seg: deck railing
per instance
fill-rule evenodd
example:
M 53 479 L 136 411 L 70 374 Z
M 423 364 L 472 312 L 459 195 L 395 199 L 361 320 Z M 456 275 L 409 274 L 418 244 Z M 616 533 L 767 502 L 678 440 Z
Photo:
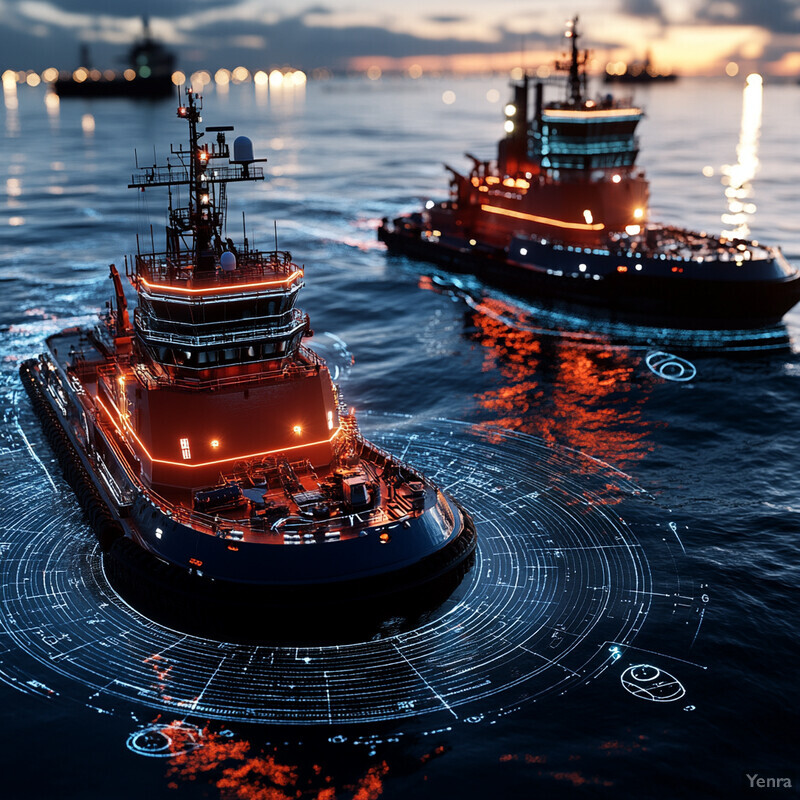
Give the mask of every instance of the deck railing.
M 215 389 L 243 384 L 258 380 L 266 380 L 284 377 L 289 378 L 313 373 L 325 366 L 325 362 L 313 351 L 301 345 L 297 350 L 298 360 L 277 359 L 272 362 L 262 362 L 266 367 L 256 371 L 218 377 L 214 376 L 212 371 L 221 367 L 191 368 L 198 372 L 212 372 L 212 376 L 204 377 L 194 377 L 187 374 L 190 368 L 183 366 L 169 374 L 160 364 L 157 372 L 142 364 L 135 365 L 134 370 L 140 381 L 149 388 L 155 388 L 161 386 L 171 386 L 188 389 Z M 251 365 L 255 362 L 249 361 L 242 364 Z M 227 364 L 223 367 L 237 366 Z
M 249 250 L 238 253 L 236 270 L 225 271 L 218 267 L 214 270 L 199 272 L 195 269 L 195 260 L 191 252 L 137 254 L 132 257 L 133 277 L 142 279 L 148 282 L 165 286 L 201 289 L 233 286 L 276 277 L 286 277 L 301 269 L 292 261 L 291 254 L 287 251 L 261 251 Z

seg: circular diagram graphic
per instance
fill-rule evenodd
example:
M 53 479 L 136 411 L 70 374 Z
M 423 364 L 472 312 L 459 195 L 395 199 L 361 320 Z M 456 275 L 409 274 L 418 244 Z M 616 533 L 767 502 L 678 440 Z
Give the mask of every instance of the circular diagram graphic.
M 668 702 L 677 700 L 683 697 L 686 692 L 682 684 L 671 674 L 654 666 L 646 664 L 636 664 L 625 669 L 620 678 L 622 685 L 628 692 L 641 699 L 656 702 Z
M 170 724 L 160 725 L 150 725 L 130 734 L 126 742 L 127 748 L 138 755 L 168 758 L 188 753 L 202 745 L 202 732 L 196 726 L 183 722 L 175 722 Z
M 657 376 L 669 381 L 684 382 L 692 380 L 696 375 L 696 367 L 689 361 L 678 356 L 661 351 L 648 353 L 645 359 L 648 368 Z
M 622 517 L 626 504 L 649 502 L 627 476 L 580 453 L 550 446 L 531 436 L 444 420 L 422 421 L 385 415 L 364 416 L 364 432 L 378 444 L 419 467 L 473 513 L 480 540 L 475 564 L 456 593 L 418 627 L 381 638 L 321 646 L 243 645 L 191 636 L 155 624 L 122 601 L 105 578 L 101 555 L 73 497 L 59 474 L 30 411 L 17 401 L 22 424 L 10 414 L 1 432 L 0 467 L 3 471 L 0 559 L 0 680 L 27 692 L 74 697 L 91 707 L 113 712 L 130 704 L 169 712 L 176 717 L 295 725 L 370 723 L 423 718 L 426 725 L 492 721 L 544 696 L 591 682 L 613 665 L 642 629 L 654 604 L 670 604 L 668 588 L 679 583 L 677 574 L 653 579 L 645 547 Z M 138 732 L 136 739 L 158 750 L 158 734 Z M 661 529 L 648 546 L 667 547 L 668 538 Z

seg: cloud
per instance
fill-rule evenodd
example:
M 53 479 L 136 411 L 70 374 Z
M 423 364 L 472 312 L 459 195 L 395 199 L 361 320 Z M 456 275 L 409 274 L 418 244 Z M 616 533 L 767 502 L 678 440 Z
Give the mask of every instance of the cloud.
M 430 0 L 422 14 L 417 8 L 383 0 L 348 0 L 347 4 L 334 4 L 321 0 L 295 5 L 290 11 L 278 0 L 141 0 L 133 5 L 129 0 L 0 0 L 0 52 L 5 68 L 77 67 L 78 44 L 89 41 L 94 66 L 118 66 L 130 43 L 141 34 L 140 13 L 149 13 L 153 35 L 175 50 L 182 70 L 243 64 L 257 70 L 288 64 L 309 70 L 317 67 L 342 68 L 358 57 L 382 56 L 395 59 L 437 56 L 518 52 L 523 39 L 526 52 L 561 48 L 562 12 L 546 0 L 531 0 L 526 12 L 508 13 L 516 0 L 496 0 L 492 4 L 473 0 Z M 580 0 L 592 25 L 585 28 L 586 42 L 612 43 L 624 47 L 656 34 L 662 39 L 686 26 L 732 32 L 748 25 L 784 34 L 784 41 L 792 31 L 800 31 L 796 0 L 679 0 L 616 0 Z M 796 42 L 786 48 L 798 49 Z
M 703 0 L 697 12 L 698 20 L 719 24 L 736 24 L 755 25 L 777 33 L 800 33 L 800 15 L 798 15 L 798 6 L 796 0 Z
M 177 50 L 180 68 L 190 70 L 242 63 L 255 69 L 287 64 L 307 69 L 322 67 L 344 68 L 353 57 L 379 55 L 395 58 L 431 54 L 447 56 L 465 53 L 487 53 L 518 49 L 518 38 L 496 28 L 493 40 L 447 36 L 441 38 L 394 30 L 376 25 L 336 25 L 328 21 L 329 10 L 320 6 L 303 9 L 295 15 L 281 18 L 258 0 L 245 0 L 239 3 L 224 6 L 196 3 L 193 13 L 169 18 L 160 16 L 151 18 L 151 28 L 155 36 Z M 128 8 L 115 0 L 103 5 L 104 14 L 93 16 L 90 10 L 100 0 L 70 0 L 68 9 L 46 0 L 25 0 L 16 4 L 0 0 L 0 10 L 9 6 L 14 14 L 4 14 L 0 30 L 0 47 L 6 67 L 40 69 L 54 65 L 62 69 L 77 66 L 79 42 L 91 42 L 92 63 L 99 67 L 118 66 L 130 43 L 141 34 L 141 20 L 127 14 Z M 32 32 L 45 23 L 52 35 L 44 41 Z M 113 16 L 117 8 L 122 16 Z
M 621 7 L 622 13 L 638 17 L 653 19 L 663 22 L 665 21 L 664 14 L 658 0 L 623 0 Z
M 186 15 L 188 5 L 186 0 L 138 0 L 135 4 L 128 0 L 63 0 L 51 2 L 40 2 L 36 0 L 25 0 L 7 5 L 15 5 L 24 12 L 26 6 L 48 6 L 57 13 L 68 13 L 83 15 L 141 19 L 141 16 L 174 18 Z M 191 5 L 193 10 L 216 4 L 215 0 L 192 0 Z

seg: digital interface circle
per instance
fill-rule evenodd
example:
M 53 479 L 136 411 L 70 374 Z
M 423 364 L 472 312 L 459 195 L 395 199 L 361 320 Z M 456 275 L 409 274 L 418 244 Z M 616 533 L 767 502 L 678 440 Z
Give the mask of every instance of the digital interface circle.
M 156 724 L 147 726 L 131 733 L 127 740 L 126 745 L 135 754 L 149 757 L 168 758 L 188 753 L 203 745 L 202 732 L 195 726 L 185 722 L 177 722 L 161 725 Z
M 656 702 L 670 702 L 680 699 L 686 694 L 686 690 L 677 678 L 665 671 L 649 664 L 639 664 L 631 666 L 624 670 L 620 677 L 622 685 L 628 692 L 641 699 Z
M 684 382 L 692 380 L 696 375 L 696 367 L 690 361 L 675 355 L 661 351 L 648 353 L 645 359 L 648 368 L 657 376 L 669 381 Z
M 0 680 L 18 689 L 50 697 L 64 695 L 109 713 L 130 703 L 186 717 L 243 722 L 298 725 L 371 723 L 424 717 L 426 724 L 476 723 L 496 719 L 546 695 L 591 682 L 612 665 L 639 634 L 655 602 L 668 605 L 674 574 L 654 582 L 645 548 L 621 516 L 625 502 L 642 502 L 642 492 L 627 476 L 596 460 L 527 435 L 444 420 L 418 420 L 387 415 L 362 415 L 362 429 L 371 440 L 418 467 L 465 506 L 474 517 L 479 539 L 476 561 L 456 594 L 431 617 L 414 629 L 370 641 L 303 647 L 234 644 L 183 634 L 153 623 L 122 601 L 106 580 L 99 550 L 29 410 L 14 393 L 0 433 L 0 467 L 4 473 L 0 523 Z M 140 741 L 158 750 L 158 734 L 152 733 Z M 661 530 L 652 542 L 662 548 L 668 539 Z

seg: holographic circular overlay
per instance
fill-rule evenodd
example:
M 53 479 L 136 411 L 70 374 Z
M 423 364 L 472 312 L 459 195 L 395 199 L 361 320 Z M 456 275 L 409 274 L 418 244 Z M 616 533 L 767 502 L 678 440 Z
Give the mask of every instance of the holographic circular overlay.
M 169 758 L 190 752 L 203 745 L 202 731 L 194 725 L 181 721 L 177 721 L 169 724 L 155 724 L 144 727 L 130 734 L 126 742 L 127 748 L 138 755 Z
M 668 702 L 677 700 L 683 697 L 686 692 L 680 681 L 668 672 L 648 664 L 639 664 L 631 666 L 624 670 L 620 677 L 622 685 L 628 692 L 641 699 L 656 702 Z
M 643 544 L 623 519 L 627 504 L 649 502 L 626 476 L 583 454 L 551 446 L 530 436 L 444 420 L 422 421 L 384 415 L 362 415 L 363 431 L 378 444 L 420 468 L 471 511 L 480 537 L 475 564 L 453 597 L 416 628 L 370 640 L 311 646 L 246 645 L 201 638 L 164 628 L 143 617 L 118 597 L 105 578 L 101 556 L 71 494 L 59 475 L 29 410 L 16 399 L 23 424 L 8 416 L 2 430 L 0 465 L 4 473 L 0 527 L 0 681 L 45 696 L 68 695 L 102 711 L 124 710 L 131 703 L 164 711 L 174 717 L 284 724 L 370 723 L 424 718 L 426 725 L 493 720 L 545 695 L 591 682 L 614 663 L 644 627 L 654 604 L 669 604 L 678 575 L 652 576 L 646 548 L 667 546 L 663 528 Z M 673 625 L 686 621 L 665 613 Z
M 692 380 L 696 374 L 696 368 L 691 362 L 678 356 L 662 351 L 648 353 L 645 359 L 648 368 L 657 376 L 669 381 L 684 382 Z

